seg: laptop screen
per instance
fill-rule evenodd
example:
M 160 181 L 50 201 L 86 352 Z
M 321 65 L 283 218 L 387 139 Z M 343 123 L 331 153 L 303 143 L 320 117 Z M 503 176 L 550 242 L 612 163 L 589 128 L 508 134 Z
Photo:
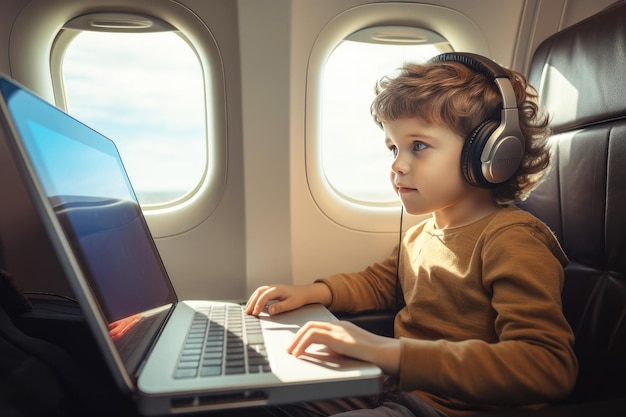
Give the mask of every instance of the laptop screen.
M 56 217 L 83 275 L 87 281 L 109 328 L 109 332 L 118 347 L 123 335 L 130 335 L 147 316 L 161 321 L 166 310 L 177 300 L 147 226 L 117 150 L 113 142 L 30 93 L 1 78 L 0 84 L 10 115 L 21 140 L 21 145 L 39 188 L 43 193 Z M 145 341 L 150 335 L 144 329 L 140 339 Z M 158 327 L 152 319 L 150 328 L 154 331 Z M 122 360 L 128 360 L 121 351 Z M 162 314 L 148 314 L 155 311 Z M 137 357 L 132 361 L 136 365 Z

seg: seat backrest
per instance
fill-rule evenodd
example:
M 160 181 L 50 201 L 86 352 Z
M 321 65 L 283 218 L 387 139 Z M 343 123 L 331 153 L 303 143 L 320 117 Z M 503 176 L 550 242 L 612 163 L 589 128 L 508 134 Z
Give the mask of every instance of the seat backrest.
M 530 68 L 529 81 L 539 90 L 541 106 L 550 114 L 554 152 L 551 172 L 521 207 L 537 215 L 554 230 L 570 260 L 565 272 L 565 285 L 562 296 L 564 312 L 576 335 L 575 349 L 580 363 L 578 384 L 571 398 L 578 400 L 624 394 L 626 390 L 626 1 L 620 1 L 601 12 L 548 38 L 536 51 Z

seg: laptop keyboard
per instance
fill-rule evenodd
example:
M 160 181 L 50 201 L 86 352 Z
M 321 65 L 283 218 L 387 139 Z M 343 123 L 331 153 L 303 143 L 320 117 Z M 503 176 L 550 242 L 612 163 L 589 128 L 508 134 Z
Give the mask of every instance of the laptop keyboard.
M 257 373 L 272 372 L 268 361 L 259 318 L 244 314 L 241 306 L 233 305 L 218 305 L 205 309 L 199 309 L 196 313 L 186 339 L 175 374 L 175 378 L 213 377 L 224 375 L 239 375 Z

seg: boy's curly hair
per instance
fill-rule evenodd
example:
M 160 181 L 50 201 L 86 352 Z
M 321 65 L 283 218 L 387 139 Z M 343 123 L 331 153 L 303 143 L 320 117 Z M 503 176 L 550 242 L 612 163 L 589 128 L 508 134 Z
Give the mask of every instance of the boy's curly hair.
M 371 106 L 371 113 L 376 123 L 382 128 L 382 122 L 417 116 L 428 123 L 444 125 L 465 139 L 474 129 L 487 119 L 499 120 L 502 106 L 502 97 L 496 85 L 484 75 L 456 62 L 431 62 L 424 64 L 405 64 L 400 70 L 400 74 L 393 78 L 385 77 L 378 81 L 375 87 L 376 96 Z M 538 94 L 521 73 L 504 68 L 509 75 L 516 96 L 520 119 L 519 124 L 525 140 L 525 153 L 519 168 L 511 178 L 493 188 L 495 201 L 502 203 L 525 199 L 530 190 L 538 183 L 550 162 L 550 151 L 548 146 L 549 122 L 547 114 L 540 113 L 537 102 Z

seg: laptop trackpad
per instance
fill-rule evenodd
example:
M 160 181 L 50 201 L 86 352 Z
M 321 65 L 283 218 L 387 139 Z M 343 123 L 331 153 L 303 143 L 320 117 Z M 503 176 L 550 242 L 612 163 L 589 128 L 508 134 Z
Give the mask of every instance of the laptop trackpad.
M 264 311 L 259 317 L 265 322 L 264 327 L 267 328 L 279 328 L 283 327 L 287 329 L 292 328 L 298 328 L 310 321 L 314 321 L 333 322 L 338 320 L 330 311 L 320 304 L 310 304 L 288 312 L 272 316 L 270 316 Z

